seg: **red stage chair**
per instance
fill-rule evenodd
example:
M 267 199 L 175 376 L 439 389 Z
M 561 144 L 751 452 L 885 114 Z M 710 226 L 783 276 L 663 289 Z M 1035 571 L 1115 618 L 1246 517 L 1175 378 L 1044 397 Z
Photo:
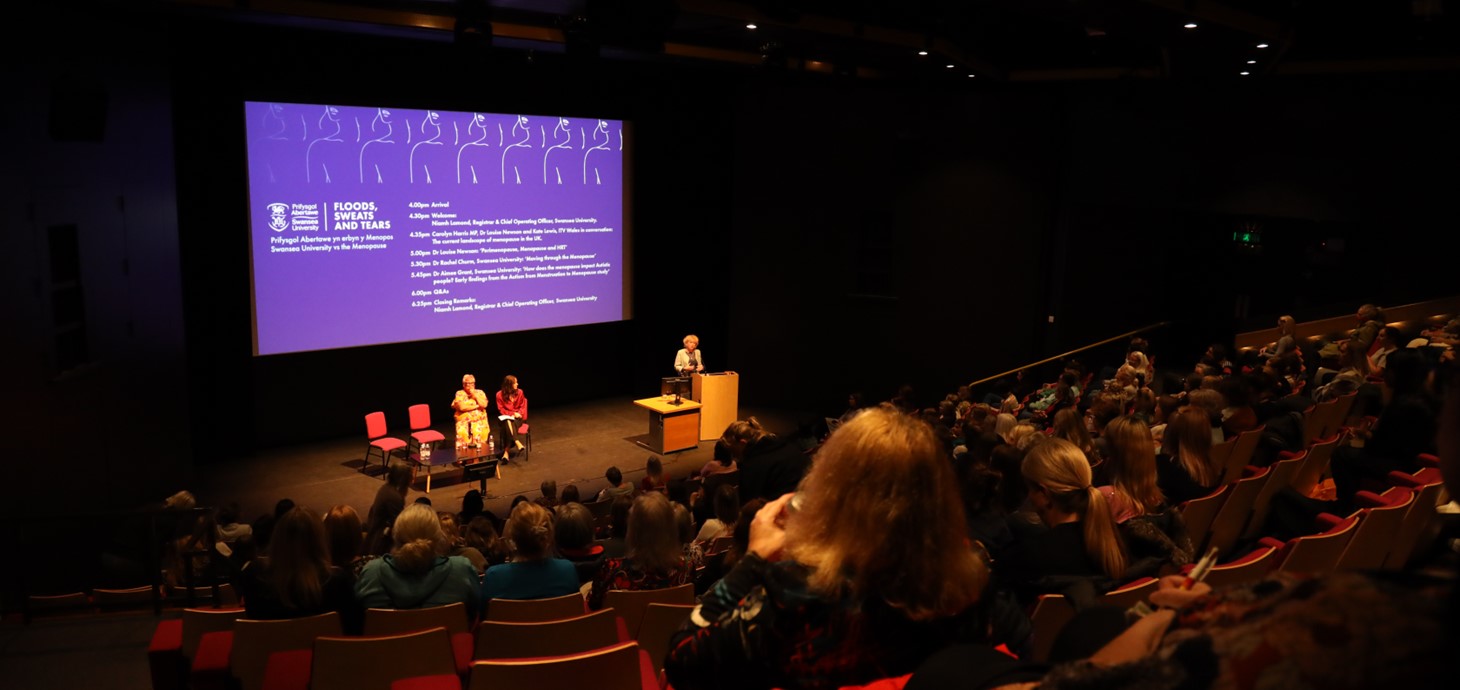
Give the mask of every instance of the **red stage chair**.
M 444 441 L 445 438 L 443 434 L 431 428 L 429 404 L 416 404 L 408 408 L 412 444 L 416 449 L 425 444 Z
M 393 453 L 404 450 L 407 446 L 406 441 L 388 436 L 388 430 L 384 411 L 377 411 L 365 415 L 368 444 L 363 469 L 368 466 L 371 454 L 378 451 L 382 459 L 382 467 L 385 468 L 389 462 L 389 456 Z

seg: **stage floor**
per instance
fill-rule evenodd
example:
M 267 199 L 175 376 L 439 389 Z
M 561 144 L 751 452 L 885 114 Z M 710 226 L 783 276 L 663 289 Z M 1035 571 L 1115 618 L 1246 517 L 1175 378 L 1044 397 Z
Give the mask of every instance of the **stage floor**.
M 521 456 L 501 466 L 501 478 L 487 481 L 487 508 L 504 518 L 515 495 L 539 496 L 541 481 L 555 479 L 560 493 L 566 485 L 577 484 L 585 501 L 607 484 L 603 474 L 610 465 L 619 467 L 627 481 L 639 482 L 645 474 L 645 460 L 655 454 L 636 442 L 647 440 L 649 413 L 625 398 L 554 407 L 535 407 L 531 415 L 532 451 L 525 461 Z M 271 450 L 241 460 L 212 464 L 200 463 L 195 470 L 193 491 L 202 506 L 238 501 L 245 521 L 272 511 L 277 501 L 286 498 L 322 514 L 335 504 L 351 504 L 364 520 L 384 477 L 378 454 L 367 469 L 363 463 L 366 445 L 361 437 L 355 437 Z M 406 501 L 427 495 L 438 510 L 458 511 L 465 492 L 478 487 L 478 482 L 464 482 L 460 468 L 433 468 L 430 494 L 425 493 L 425 472 L 421 469 Z M 715 441 L 701 441 L 696 448 L 660 456 L 669 478 L 686 476 L 710 460 Z M 816 417 L 809 413 L 741 408 L 741 417 L 755 415 L 771 432 L 789 436 Z M 455 436 L 453 427 L 436 427 L 449 440 Z M 391 429 L 392 436 L 405 437 L 405 430 Z

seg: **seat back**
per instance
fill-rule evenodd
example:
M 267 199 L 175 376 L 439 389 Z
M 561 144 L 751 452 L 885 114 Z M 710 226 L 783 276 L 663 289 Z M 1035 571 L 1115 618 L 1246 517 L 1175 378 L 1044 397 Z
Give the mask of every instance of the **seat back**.
M 536 622 L 560 620 L 582 616 L 586 611 L 585 601 L 580 593 L 573 593 L 559 597 L 531 600 L 493 599 L 488 602 L 485 620 L 509 622 Z
M 737 466 L 737 469 L 710 475 L 702 479 L 702 490 L 706 496 L 712 496 L 717 488 L 722 485 L 739 486 L 739 479 L 740 471 Z
M 1407 488 L 1393 487 L 1381 497 L 1375 496 L 1382 504 L 1366 508 L 1360 523 L 1337 565 L 1337 570 L 1365 570 L 1378 569 L 1383 566 L 1401 526 L 1415 499 L 1415 494 Z
M 1393 539 L 1390 551 L 1384 562 L 1384 569 L 1397 570 L 1407 567 L 1422 538 L 1428 532 L 1436 514 L 1435 509 L 1445 497 L 1443 481 L 1438 470 L 1434 468 L 1425 468 L 1412 475 L 1395 472 L 1390 473 L 1390 479 L 1403 478 L 1402 484 L 1415 493 L 1414 499 Z
M 1350 516 L 1331 529 L 1320 534 L 1301 537 L 1291 540 L 1285 549 L 1287 553 L 1277 570 L 1288 572 L 1315 574 L 1322 574 L 1334 570 L 1353 536 L 1360 521 L 1360 516 Z
M 1334 400 L 1316 404 L 1304 414 L 1303 447 L 1310 447 L 1319 439 L 1325 437 L 1324 430 L 1330 425 L 1330 421 L 1337 410 L 1337 400 Z
M 408 412 L 410 427 L 410 431 L 417 431 L 431 428 L 429 404 L 417 404 L 409 407 Z
M 268 620 L 239 619 L 234 626 L 234 635 L 230 655 L 231 674 L 239 681 L 242 690 L 262 690 L 267 662 L 270 654 L 278 651 L 312 649 L 317 638 L 324 636 L 341 636 L 343 632 L 339 613 L 331 611 L 320 615 L 294 619 Z
M 1242 477 L 1243 471 L 1251 461 L 1265 429 L 1265 425 L 1241 433 L 1236 437 L 1234 446 L 1227 462 L 1223 482 L 1228 483 L 1236 481 Z
M 1217 548 L 1219 557 L 1227 555 L 1237 542 L 1248 524 L 1256 498 L 1269 480 L 1270 468 L 1261 468 L 1249 473 L 1249 476 L 1240 479 L 1232 485 L 1232 491 L 1216 515 L 1211 525 L 1209 538 L 1204 549 Z
M 146 585 L 137 587 L 118 589 L 96 588 L 92 590 L 92 601 L 101 609 L 151 606 L 153 599 L 153 586 Z
M 723 535 L 710 540 L 704 550 L 706 556 L 710 556 L 726 552 L 734 545 L 734 535 Z
M 612 608 L 605 608 L 595 612 L 557 621 L 526 622 L 483 621 L 476 630 L 474 660 L 526 658 L 576 654 L 620 643 L 616 613 Z
M 1338 397 L 1335 401 L 1335 407 L 1328 418 L 1324 420 L 1325 426 L 1320 435 L 1326 437 L 1340 432 L 1345 425 L 1352 411 L 1358 392 L 1352 392 Z
M 1309 449 L 1304 464 L 1293 477 L 1292 486 L 1300 495 L 1311 496 L 1326 472 L 1333 454 L 1342 439 L 1342 435 L 1337 434 L 1314 442 Z
M 1263 528 L 1270 510 L 1270 505 L 1273 498 L 1281 489 L 1291 485 L 1293 478 L 1306 461 L 1307 451 L 1301 451 L 1291 458 L 1281 460 L 1268 467 L 1268 477 L 1253 502 L 1251 516 L 1242 536 L 1249 538 L 1256 537 Z
M 663 667 L 671 638 L 688 619 L 695 606 L 691 604 L 669 604 L 656 602 L 648 605 L 645 610 L 639 627 L 635 637 L 640 647 L 648 653 L 656 671 Z
M 188 660 L 192 659 L 204 634 L 214 632 L 232 630 L 236 620 L 244 616 L 244 608 L 223 609 L 203 608 L 188 608 L 183 610 L 181 650 L 184 657 Z
M 1277 549 L 1270 546 L 1259 546 L 1241 558 L 1226 564 L 1216 565 L 1209 570 L 1204 582 L 1215 589 L 1249 583 L 1260 579 L 1270 571 L 1275 564 Z
M 388 431 L 385 414 L 383 411 L 376 411 L 365 415 L 365 419 L 367 430 L 367 438 L 373 440 L 385 436 Z
M 473 663 L 468 690 L 499 690 L 503 688 L 570 688 L 590 686 L 596 690 L 643 690 L 639 648 L 635 642 L 627 642 L 582 653 L 537 659 L 484 660 Z
M 1218 512 L 1232 490 L 1233 485 L 1226 484 L 1206 496 L 1189 500 L 1182 505 L 1181 513 L 1196 553 L 1205 553 L 1205 544 L 1209 536 L 1211 526 Z
M 1031 644 L 1031 656 L 1035 662 L 1046 662 L 1060 632 L 1076 613 L 1068 598 L 1058 594 L 1040 595 L 1030 616 L 1032 629 Z M 1154 578 L 1144 578 L 1108 592 L 1097 601 L 1096 605 L 1127 608 L 1144 599 L 1157 588 L 1159 581 Z
M 310 687 L 315 689 L 390 690 L 393 681 L 417 676 L 456 675 L 457 671 L 450 637 L 445 628 L 434 629 L 401 635 L 374 637 L 344 637 L 324 636 L 316 639 L 313 652 Z
M 451 634 L 468 632 L 470 627 L 465 605 L 459 601 L 447 605 L 418 609 L 395 609 L 373 608 L 367 609 L 364 617 L 363 634 L 367 636 L 393 635 L 426 630 L 437 627 L 443 627 Z
M 685 604 L 694 604 L 694 587 L 692 582 L 679 586 L 661 589 L 641 590 L 609 590 L 605 595 L 604 606 L 614 608 L 625 622 L 628 631 L 632 634 L 638 630 L 645 611 L 650 603 Z

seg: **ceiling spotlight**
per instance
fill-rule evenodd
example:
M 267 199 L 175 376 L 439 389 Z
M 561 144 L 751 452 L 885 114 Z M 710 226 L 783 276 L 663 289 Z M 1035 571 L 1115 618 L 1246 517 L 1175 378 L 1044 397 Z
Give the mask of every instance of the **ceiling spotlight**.
M 746 29 L 751 30 L 755 30 L 758 28 L 756 24 L 752 23 L 748 23 L 747 25 L 746 23 Z
M 1265 43 L 1260 43 L 1256 45 L 1256 48 L 1261 49 L 1265 49 L 1269 47 L 1269 44 Z
M 976 78 L 976 74 L 971 73 L 967 75 L 969 79 L 970 78 Z
M 1245 63 L 1250 65 L 1257 64 L 1257 60 L 1249 60 Z
M 1247 71 L 1241 71 L 1239 74 L 1242 76 L 1249 76 L 1251 72 Z
M 956 65 L 952 64 L 947 64 L 945 67 L 948 69 L 954 69 Z
M 1191 22 L 1187 22 L 1189 23 L 1183 24 L 1184 28 L 1189 29 L 1194 29 L 1198 27 L 1197 23 Z
M 924 50 L 920 50 L 917 54 L 920 56 L 926 56 L 928 55 L 928 51 Z

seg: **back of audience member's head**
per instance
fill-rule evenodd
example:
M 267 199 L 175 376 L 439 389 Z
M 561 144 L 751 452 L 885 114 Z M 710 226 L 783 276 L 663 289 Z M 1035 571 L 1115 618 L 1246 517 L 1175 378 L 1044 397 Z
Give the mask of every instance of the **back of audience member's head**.
M 767 500 L 763 498 L 756 498 L 742 505 L 732 533 L 733 541 L 732 547 L 726 557 L 725 565 L 727 568 L 732 565 L 747 552 L 751 525 L 757 513 L 767 504 Z
M 274 511 L 275 519 L 280 518 L 295 507 L 295 502 L 288 498 L 284 498 L 277 501 Z
M 540 490 L 542 497 L 554 500 L 557 498 L 557 482 L 550 478 L 542 481 L 540 485 Z
M 1253 385 L 1249 375 L 1234 375 L 1219 382 L 1216 389 L 1225 401 L 1226 407 L 1236 408 L 1250 406 L 1252 397 Z
M 240 505 L 235 501 L 229 501 L 219 507 L 217 513 L 217 523 L 220 525 L 227 525 L 234 524 L 238 522 L 241 510 Z
M 1141 514 L 1152 512 L 1164 503 L 1165 499 L 1157 483 L 1155 448 L 1151 430 L 1145 423 L 1133 416 L 1115 418 L 1106 428 L 1107 451 L 1106 472 L 1111 484 L 1131 502 L 1134 511 Z
M 1210 463 L 1210 451 L 1212 444 L 1212 427 L 1210 414 L 1203 408 L 1189 405 L 1180 408 L 1169 420 L 1163 436 L 1163 448 L 1167 454 L 1176 459 L 1197 484 L 1208 487 L 1215 486 L 1221 475 Z
M 634 499 L 624 494 L 613 498 L 610 508 L 610 537 L 621 539 L 626 537 L 628 526 L 628 518 Z
M 515 511 L 515 510 L 519 504 L 531 501 L 525 495 L 519 494 L 511 502 L 509 510 L 509 516 L 511 511 Z
M 461 530 L 455 514 L 447 511 L 437 511 L 438 518 L 441 524 L 443 535 L 450 544 L 460 544 L 462 540 L 461 537 Z
M 568 484 L 561 490 L 561 500 L 565 503 L 572 502 L 577 503 L 581 502 L 579 486 L 575 484 Z
M 611 486 L 616 487 L 620 486 L 622 484 L 623 478 L 621 470 L 615 466 L 610 466 L 605 472 L 605 478 Z
M 1082 525 L 1087 556 L 1110 578 L 1118 580 L 1125 574 L 1125 558 L 1117 527 L 1102 493 L 1093 486 L 1090 466 L 1078 448 L 1063 439 L 1052 439 L 1033 448 L 1022 462 L 1021 473 L 1033 491 L 1042 491 L 1051 504 L 1062 512 L 1078 516 Z
M 676 518 L 674 507 L 663 494 L 656 492 L 647 492 L 635 498 L 629 512 L 626 538 L 629 556 L 639 568 L 646 572 L 661 575 L 669 573 L 683 562 L 679 523 Z
M 1020 469 L 1025 452 L 1012 445 L 1006 444 L 995 447 L 990 456 L 990 466 L 1001 474 L 1002 479 L 999 483 L 998 507 L 1006 514 L 1012 514 L 1020 509 L 1027 496 L 1027 488 L 1024 482 L 1015 480 L 1020 476 Z
M 507 523 L 507 535 L 512 540 L 517 556 L 522 560 L 539 560 L 550 556 L 555 539 L 552 515 L 547 509 L 532 502 L 528 501 L 519 504 L 513 509 Z
M 692 542 L 696 535 L 696 530 L 693 517 L 690 511 L 686 506 L 676 503 L 671 503 L 678 537 L 681 544 L 688 544 Z
M 485 508 L 483 496 L 479 490 L 471 489 L 463 496 L 460 513 L 460 518 L 463 523 L 468 523 L 476 517 L 482 514 Z
M 646 460 L 645 466 L 646 476 L 658 484 L 663 476 L 663 468 L 662 461 L 657 457 L 653 456 L 649 456 Z
M 502 544 L 495 526 L 490 518 L 479 515 L 468 522 L 464 530 L 464 544 L 476 549 L 490 560 L 493 553 L 505 551 Z
M 712 459 L 726 466 L 733 464 L 734 460 L 731 449 L 731 444 L 724 438 L 716 440 L 712 453 Z
M 1009 442 L 1009 436 L 1018 423 L 1017 417 L 1013 414 L 1006 412 L 1002 412 L 997 415 L 993 431 L 1004 439 L 1006 443 Z
M 785 554 L 810 570 L 806 583 L 811 591 L 837 598 L 848 595 L 853 601 L 884 602 L 912 620 L 926 620 L 963 612 L 976 601 L 988 574 L 983 563 L 967 546 L 967 528 L 955 476 L 943 446 L 932 428 L 916 419 L 893 412 L 871 411 L 845 423 L 822 445 L 808 474 L 798 486 L 799 508 L 786 522 Z
M 1054 416 L 1051 425 L 1054 437 L 1069 441 L 1085 452 L 1093 449 L 1093 443 L 1085 426 L 1083 417 L 1076 408 L 1068 407 L 1058 411 Z
M 406 507 L 396 519 L 392 531 L 393 544 L 392 557 L 395 565 L 405 573 L 424 573 L 434 566 L 436 558 L 445 554 L 448 548 L 448 542 L 441 528 L 441 523 L 435 511 L 423 504 L 413 504 Z
M 351 505 L 340 504 L 332 507 L 324 517 L 323 522 L 329 548 L 330 560 L 337 567 L 348 568 L 355 557 L 360 555 L 363 545 L 362 523 L 355 509 Z
M 412 468 L 404 463 L 392 463 L 387 470 L 386 477 L 386 484 L 395 488 L 404 495 L 409 488 L 413 479 Z
M 413 502 L 414 504 L 423 505 L 429 507 L 433 506 L 432 500 L 427 496 L 423 495 L 417 497 Z
M 268 575 L 282 604 L 287 608 L 310 608 L 319 604 L 323 599 L 323 586 L 329 575 L 330 559 L 323 524 L 318 515 L 304 507 L 294 507 L 278 518 L 271 543 Z
M 558 550 L 580 550 L 588 548 L 592 544 L 594 535 L 593 516 L 585 506 L 576 502 L 568 502 L 558 506 L 555 511 L 556 515 L 555 528 Z
M 684 478 L 675 478 L 668 481 L 665 489 L 666 495 L 672 502 L 689 507 L 690 503 L 690 492 L 688 484 Z
M 991 432 L 985 432 L 979 434 L 968 442 L 969 462 L 976 464 L 985 464 L 990 461 L 993 450 L 997 447 L 1004 444 L 1004 440 L 999 434 Z
M 713 500 L 715 518 L 727 525 L 731 525 L 738 519 L 740 506 L 738 488 L 727 484 L 722 484 L 715 489 Z
M 745 419 L 735 421 L 729 424 L 721 437 L 727 444 L 733 457 L 738 457 L 747 445 L 752 445 L 769 435 L 756 418 L 752 416 Z
M 1187 398 L 1187 404 L 1201 409 L 1214 419 L 1220 419 L 1221 412 L 1227 405 L 1225 398 L 1218 390 L 1207 388 L 1203 388 L 1190 393 Z
M 1096 396 L 1088 410 L 1096 431 L 1102 434 L 1105 427 L 1114 419 L 1124 414 L 1119 401 L 1108 396 Z M 1149 415 L 1153 412 L 1154 404 L 1154 396 L 1149 389 L 1142 388 L 1138 390 L 1134 400 L 1135 413 Z
M 1394 395 L 1418 395 L 1423 393 L 1430 369 L 1428 359 L 1417 349 L 1400 349 L 1387 356 L 1384 373 L 1384 381 Z
M 1032 423 L 1022 422 L 1012 428 L 1006 436 L 1006 439 L 1009 444 L 1022 450 L 1026 450 L 1042 436 L 1037 428 Z

